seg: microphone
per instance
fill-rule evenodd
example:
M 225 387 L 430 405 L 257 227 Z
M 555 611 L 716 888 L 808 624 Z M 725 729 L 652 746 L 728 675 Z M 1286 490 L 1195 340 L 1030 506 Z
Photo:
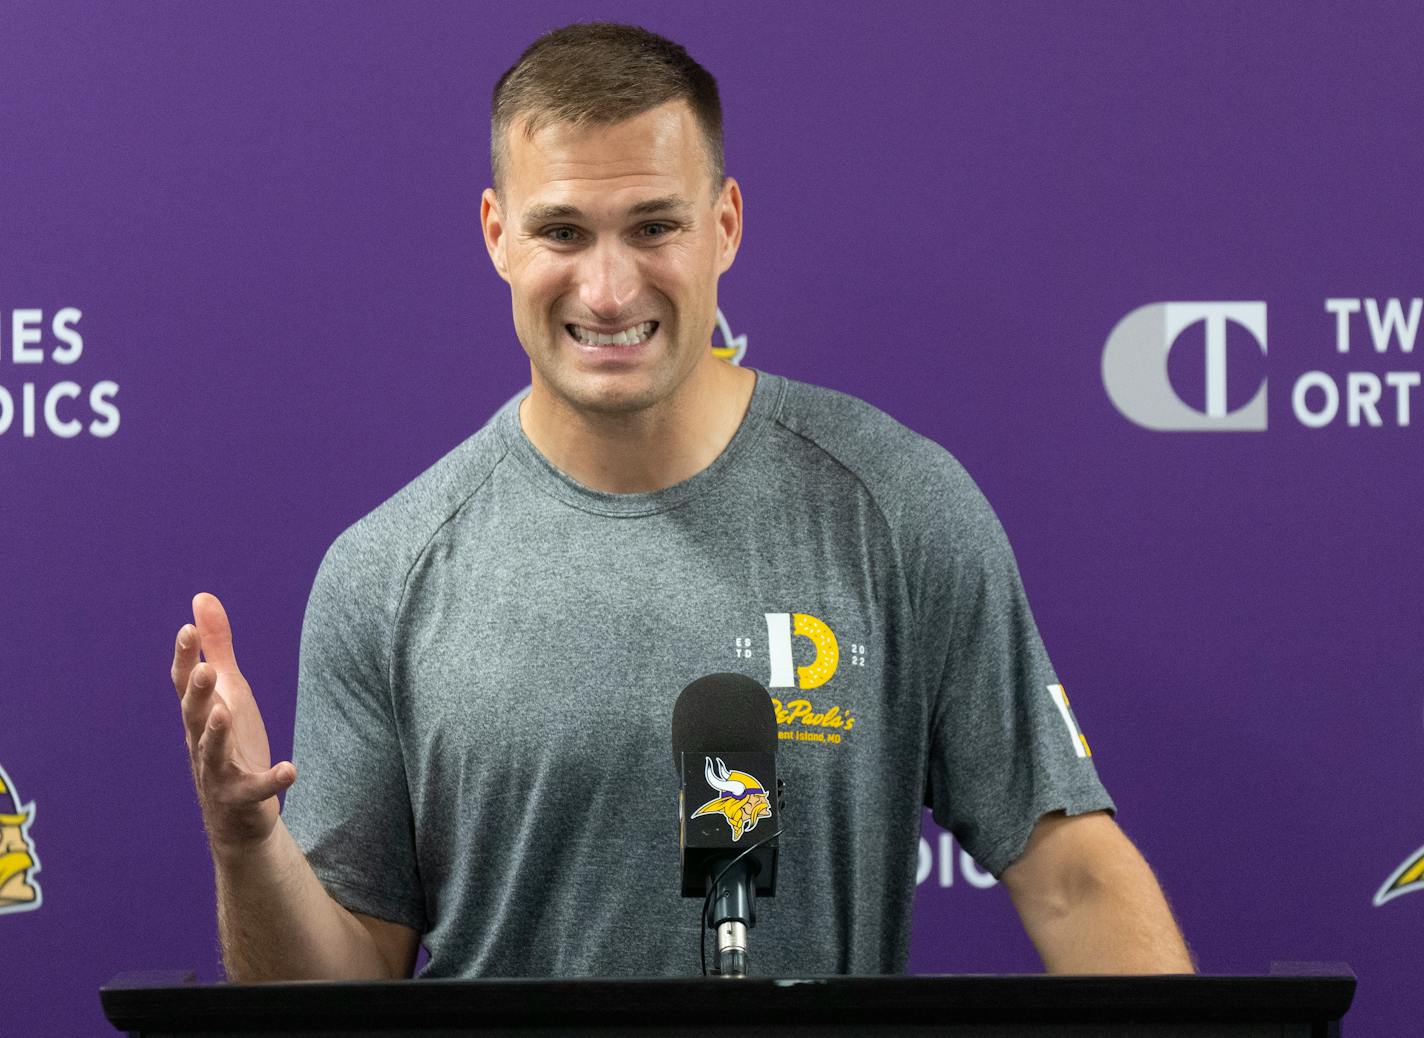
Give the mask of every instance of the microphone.
M 777 730 L 769 692 L 755 680 L 740 674 L 722 673 L 706 676 L 689 684 L 679 695 L 672 714 L 672 745 L 674 765 L 681 779 L 679 798 L 682 895 L 704 899 L 703 925 L 716 931 L 712 974 L 747 976 L 747 931 L 755 925 L 755 897 L 774 896 L 783 787 L 776 774 Z

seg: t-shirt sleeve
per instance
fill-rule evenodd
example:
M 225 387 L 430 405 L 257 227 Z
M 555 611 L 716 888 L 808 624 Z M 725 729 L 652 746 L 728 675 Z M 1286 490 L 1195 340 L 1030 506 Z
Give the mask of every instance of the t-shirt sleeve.
M 926 797 L 937 823 L 952 831 L 963 848 L 996 877 L 1019 857 L 1038 818 L 1059 809 L 1071 815 L 1116 807 L 1098 778 L 1089 747 L 1046 652 L 1031 613 L 1014 557 L 998 518 L 972 479 L 948 453 L 934 446 L 927 459 L 930 475 L 911 499 L 915 533 L 907 546 L 923 674 L 932 700 Z
M 298 779 L 286 796 L 282 817 L 319 879 L 333 898 L 348 909 L 425 931 L 426 917 L 416 861 L 413 817 L 389 680 L 389 635 L 394 596 L 384 576 L 388 562 L 360 549 L 361 540 L 348 531 L 329 550 L 316 577 L 305 615 L 301 640 L 293 757 Z

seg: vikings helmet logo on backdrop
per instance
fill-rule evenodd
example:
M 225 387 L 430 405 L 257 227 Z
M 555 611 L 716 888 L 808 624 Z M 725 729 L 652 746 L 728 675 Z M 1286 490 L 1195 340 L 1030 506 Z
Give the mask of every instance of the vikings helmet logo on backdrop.
M 1396 898 L 1412 892 L 1424 891 L 1424 847 L 1420 847 L 1405 859 L 1389 876 L 1374 896 L 1372 903 L 1376 908 Z
M 28 830 L 35 817 L 34 803 L 23 804 L 8 774 L 0 766 L 0 914 L 32 910 L 41 905 L 41 891 L 33 877 L 40 867 Z
M 721 340 L 721 346 L 713 342 L 712 349 L 715 356 L 739 366 L 747 350 L 747 334 L 733 335 L 730 325 L 719 307 L 716 312 L 716 332 Z
M 1385 882 L 1373 899 L 1374 906 L 1378 907 L 1398 896 L 1415 891 L 1424 890 L 1424 847 L 1421 847 L 1402 863 Z

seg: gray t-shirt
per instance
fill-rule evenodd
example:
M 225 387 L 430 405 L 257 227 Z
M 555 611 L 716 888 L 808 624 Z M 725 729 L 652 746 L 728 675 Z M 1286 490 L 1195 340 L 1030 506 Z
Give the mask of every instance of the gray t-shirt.
M 557 470 L 527 441 L 512 406 L 336 540 L 318 572 L 303 627 L 294 756 L 300 776 L 287 797 L 283 817 L 332 897 L 353 910 L 416 928 L 431 956 L 422 976 L 677 976 L 697 973 L 700 902 L 679 897 L 678 784 L 670 753 L 671 707 L 684 685 L 711 672 L 740 671 L 767 685 L 779 708 L 779 770 L 787 786 L 776 897 L 758 901 L 751 960 L 756 975 L 902 972 L 906 964 L 922 802 L 982 865 L 997 876 L 1021 853 L 1033 824 L 1044 812 L 1111 809 L 1037 633 L 1003 529 L 976 486 L 949 453 L 857 398 L 760 372 L 746 418 L 722 454 L 695 477 L 655 493 L 611 494 L 585 488 Z

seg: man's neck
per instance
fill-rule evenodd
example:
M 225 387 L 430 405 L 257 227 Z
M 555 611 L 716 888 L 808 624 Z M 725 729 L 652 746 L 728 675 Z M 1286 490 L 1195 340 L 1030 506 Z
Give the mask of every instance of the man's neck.
M 722 453 L 737 431 L 750 404 L 757 374 L 710 357 L 669 398 L 646 410 L 627 414 L 602 414 L 579 410 L 547 391 L 535 374 L 531 393 L 520 403 L 519 420 L 527 438 L 555 467 L 586 487 L 609 493 L 635 493 L 659 490 L 686 480 L 706 468 Z

